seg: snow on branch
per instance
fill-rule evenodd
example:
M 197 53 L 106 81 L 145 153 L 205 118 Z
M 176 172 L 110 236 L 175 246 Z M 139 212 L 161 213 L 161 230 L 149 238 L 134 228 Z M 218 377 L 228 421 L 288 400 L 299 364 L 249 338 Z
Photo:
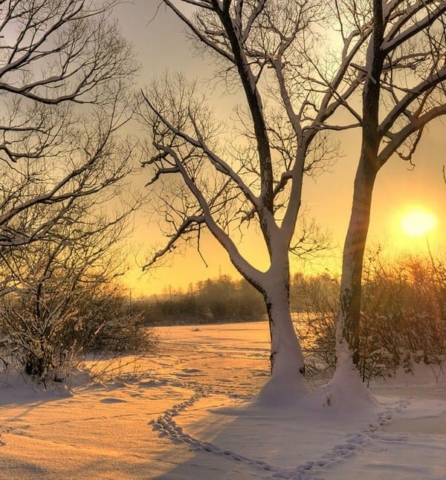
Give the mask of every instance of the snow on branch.
M 416 2 L 410 7 L 398 14 L 400 18 L 393 26 L 386 35 L 381 47 L 382 52 L 387 54 L 395 49 L 419 33 L 425 30 L 446 13 L 446 4 L 442 2 L 429 11 L 429 4 L 436 4 L 439 2 L 421 0 Z M 418 18 L 418 14 L 423 10 L 427 10 L 427 14 L 422 18 Z M 412 23 L 409 27 L 405 29 L 404 28 L 408 23 Z
M 420 132 L 411 148 L 409 155 L 406 156 L 405 160 L 410 160 L 420 139 L 423 132 L 423 128 L 431 121 L 442 116 L 446 115 L 446 103 L 432 108 L 423 114 L 416 118 L 412 118 L 411 122 L 409 123 L 399 131 L 392 134 L 389 141 L 378 155 L 378 160 L 381 165 L 385 163 L 409 137 L 415 133 Z
M 399 117 L 407 111 L 408 107 L 416 101 L 421 96 L 446 80 L 446 66 L 444 66 L 437 70 L 435 69 L 433 73 L 423 80 L 417 85 L 409 89 L 405 95 L 399 101 L 389 112 L 379 126 L 379 131 L 380 135 L 386 135 L 391 129 Z

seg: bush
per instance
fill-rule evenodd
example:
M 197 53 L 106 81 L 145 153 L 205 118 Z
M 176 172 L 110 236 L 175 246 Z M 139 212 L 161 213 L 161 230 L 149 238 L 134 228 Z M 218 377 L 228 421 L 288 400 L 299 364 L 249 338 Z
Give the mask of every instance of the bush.
M 134 308 L 127 298 L 116 294 L 103 294 L 100 297 L 85 303 L 81 311 L 85 327 L 83 332 L 85 336 L 82 341 L 86 353 L 106 352 L 113 353 L 146 353 L 154 350 L 157 344 L 157 339 L 152 329 L 146 326 L 147 319 L 144 313 Z
M 379 256 L 371 261 L 366 270 L 366 278 L 363 289 L 363 314 L 361 320 L 361 350 L 363 379 L 377 375 L 387 375 L 393 373 L 400 366 L 411 372 L 414 362 L 439 363 L 444 360 L 446 349 L 446 268 L 443 261 L 407 255 L 399 258 L 393 264 L 381 262 Z
M 364 382 L 376 376 L 390 376 L 400 367 L 412 372 L 414 363 L 423 362 L 427 364 L 444 362 L 446 355 L 446 267 L 443 261 L 406 255 L 401 257 L 394 262 L 381 262 L 380 255 L 369 257 L 364 273 L 362 305 L 360 324 L 360 352 L 359 369 Z M 321 282 L 309 281 L 301 277 L 299 281 L 300 305 L 308 305 L 309 312 L 304 319 L 308 360 L 316 369 L 334 368 L 336 360 L 335 355 L 335 342 L 337 303 L 329 283 L 325 282 L 326 288 L 318 288 Z
M 36 309 L 34 295 L 5 296 L 0 307 L 0 315 L 2 340 L 0 344 L 4 366 L 12 364 L 40 381 L 52 380 L 63 381 L 73 367 L 77 366 L 88 353 L 95 352 L 123 353 L 153 351 L 157 341 L 153 331 L 145 326 L 141 316 L 133 314 L 127 300 L 115 293 L 106 292 L 102 290 L 94 295 L 81 295 L 77 292 L 76 301 L 72 300 L 68 307 L 64 302 L 67 292 L 54 293 L 50 298 L 44 299 L 40 298 L 40 309 Z

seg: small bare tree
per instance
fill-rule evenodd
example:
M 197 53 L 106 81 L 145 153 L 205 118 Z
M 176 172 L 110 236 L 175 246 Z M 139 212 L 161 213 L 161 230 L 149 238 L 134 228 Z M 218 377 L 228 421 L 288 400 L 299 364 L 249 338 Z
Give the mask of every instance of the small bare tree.
M 40 380 L 52 378 L 62 378 L 64 367 L 69 367 L 79 361 L 107 324 L 115 320 L 114 316 L 106 319 L 100 317 L 100 309 L 95 306 L 95 300 L 105 287 L 110 285 L 122 271 L 123 266 L 119 259 L 119 242 L 126 227 L 126 220 L 132 209 L 127 209 L 113 218 L 105 215 L 100 208 L 102 192 L 80 199 L 71 206 L 68 215 L 52 229 L 51 235 L 21 246 L 5 247 L 0 250 L 2 284 L 0 290 L 2 294 L 0 305 L 0 328 L 3 348 L 11 358 L 12 362 Z M 52 219 L 51 207 L 47 207 L 40 212 Z M 121 319 L 121 329 L 125 328 L 125 319 Z M 85 302 L 90 302 L 87 309 Z
M 134 144 L 121 135 L 121 129 L 130 119 L 133 112 L 129 105 L 130 91 L 137 68 L 131 48 L 120 33 L 117 24 L 110 19 L 112 9 L 118 2 L 114 0 L 8 0 L 0 2 L 0 85 L 2 112 L 0 116 L 0 294 L 2 300 L 2 328 L 8 331 L 7 342 L 20 348 L 29 364 L 29 371 L 43 377 L 51 366 L 56 351 L 65 356 L 58 342 L 70 321 L 75 327 L 76 307 L 79 297 L 103 281 L 107 272 L 107 251 L 116 241 L 124 220 L 139 203 L 139 199 L 128 197 L 119 214 L 100 214 L 115 207 L 110 203 L 122 199 L 123 179 L 132 172 Z
M 335 2 L 338 25 L 344 45 L 350 44 L 352 37 L 356 39 L 351 48 L 356 48 L 360 54 L 351 65 L 365 75 L 362 91 L 362 112 L 350 105 L 349 110 L 359 119 L 362 135 L 361 151 L 354 184 L 353 205 L 344 248 L 340 298 L 340 309 L 337 328 L 337 349 L 338 363 L 359 363 L 359 337 L 361 294 L 361 283 L 364 253 L 369 224 L 373 189 L 378 172 L 393 155 L 411 163 L 427 124 L 446 113 L 446 3 L 437 1 L 411 1 L 403 0 L 363 2 L 350 0 Z M 363 37 L 366 31 L 372 32 L 365 43 Z

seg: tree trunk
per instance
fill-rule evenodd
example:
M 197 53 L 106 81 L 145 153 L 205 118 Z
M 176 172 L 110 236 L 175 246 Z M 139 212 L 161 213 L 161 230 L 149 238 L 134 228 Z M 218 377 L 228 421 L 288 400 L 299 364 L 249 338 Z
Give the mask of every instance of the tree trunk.
M 302 376 L 304 373 L 304 361 L 301 347 L 293 325 L 289 307 L 289 289 L 285 282 L 276 281 L 274 285 L 270 286 L 265 294 L 265 301 L 267 308 L 271 340 L 271 353 L 270 358 L 272 375 L 295 375 L 298 371 Z
M 367 67 L 369 73 L 365 81 L 363 92 L 363 111 L 361 152 L 354 183 L 354 189 L 352 209 L 343 252 L 343 261 L 340 294 L 340 310 L 338 316 L 336 340 L 337 368 L 346 365 L 358 365 L 360 357 L 359 344 L 359 335 L 363 260 L 370 219 L 372 196 L 376 176 L 380 168 L 378 160 L 378 154 L 381 136 L 378 130 L 381 86 L 380 81 L 385 56 L 381 49 L 384 33 L 383 6 L 381 0 L 373 0 L 373 19 L 374 29 L 367 53 Z
M 288 403 L 294 404 L 300 397 L 308 392 L 307 386 L 304 377 L 305 368 L 303 355 L 301 346 L 296 334 L 290 313 L 289 290 L 289 276 L 287 267 L 282 264 L 282 268 L 272 268 L 265 275 L 263 294 L 267 309 L 271 340 L 271 353 L 270 357 L 272 374 L 270 379 L 258 396 L 258 401 L 262 403 L 281 405 Z
M 373 188 L 377 173 L 376 162 L 371 162 L 367 152 L 362 152 L 355 179 L 352 209 L 343 252 L 343 263 L 340 293 L 340 308 L 338 316 L 336 342 L 337 365 L 351 362 L 357 367 L 360 358 L 359 339 L 360 317 L 363 261 L 370 219 Z
M 361 284 L 364 253 L 369 225 L 373 187 L 377 173 L 371 152 L 363 149 L 355 178 L 352 210 L 343 253 L 343 263 L 340 293 L 340 309 L 338 315 L 336 338 L 336 354 L 337 358 L 336 369 L 333 379 L 327 387 L 327 398 L 334 404 L 341 401 L 342 407 L 348 410 L 357 409 L 363 409 L 376 404 L 374 399 L 361 379 L 357 368 L 360 358 L 359 340 L 361 296 Z

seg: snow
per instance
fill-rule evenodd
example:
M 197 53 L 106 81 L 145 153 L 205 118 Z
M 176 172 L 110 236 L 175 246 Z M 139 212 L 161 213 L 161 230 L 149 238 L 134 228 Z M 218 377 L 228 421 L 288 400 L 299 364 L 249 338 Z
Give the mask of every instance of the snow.
M 277 403 L 278 395 L 270 397 L 271 402 L 258 395 L 269 384 L 269 335 L 267 322 L 229 325 L 160 327 L 161 344 L 159 354 L 129 360 L 117 366 L 113 378 L 92 382 L 87 375 L 79 373 L 73 379 L 69 389 L 61 385 L 46 390 L 36 387 L 20 375 L 2 373 L 0 380 L 0 479 L 167 479 L 217 479 L 372 480 L 444 480 L 446 476 L 446 374 L 437 366 L 418 366 L 414 376 L 400 373 L 393 379 L 373 383 L 370 392 L 353 395 L 349 371 L 341 372 L 335 382 L 318 386 L 304 396 L 300 390 L 294 395 L 289 385 L 276 385 L 276 394 L 287 391 L 286 401 Z

